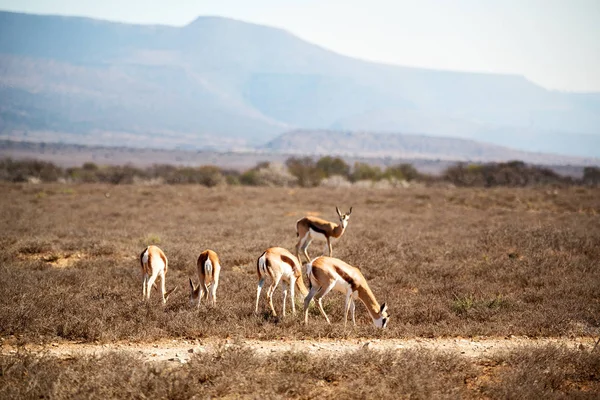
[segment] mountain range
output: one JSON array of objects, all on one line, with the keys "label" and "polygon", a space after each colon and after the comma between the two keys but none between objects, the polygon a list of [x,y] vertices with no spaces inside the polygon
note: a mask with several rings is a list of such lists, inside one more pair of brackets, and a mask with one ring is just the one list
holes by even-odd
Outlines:
[{"label": "mountain range", "polygon": [[283,30],[219,17],[200,17],[184,27],[135,25],[81,18],[0,12],[0,138],[5,139],[138,147],[222,150],[262,148],[283,133],[300,129],[323,132],[366,132],[453,137],[492,143],[521,150],[600,158],[600,93],[566,93],[547,90],[520,76],[431,70],[373,63],[341,55],[302,40]]},{"label": "mountain range", "polygon": [[323,156],[328,155],[346,157],[365,157],[373,159],[434,160],[448,162],[454,161],[465,162],[505,162],[513,160],[519,160],[530,164],[559,166],[564,165],[577,165],[581,166],[600,165],[600,161],[596,158],[590,158],[544,153],[521,151],[506,147],[467,139],[404,134],[392,134],[348,131],[296,130],[281,135],[260,148],[262,152],[281,154]]}]

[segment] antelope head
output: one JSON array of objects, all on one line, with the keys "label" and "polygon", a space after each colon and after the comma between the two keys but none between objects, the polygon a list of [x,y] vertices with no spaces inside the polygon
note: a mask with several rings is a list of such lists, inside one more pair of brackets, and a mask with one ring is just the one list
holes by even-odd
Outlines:
[{"label": "antelope head", "polygon": [[345,229],[348,224],[349,220],[349,217],[352,211],[352,207],[350,207],[350,209],[346,214],[342,214],[337,206],[336,207],[336,211],[339,217],[341,226]]},{"label": "antelope head", "polygon": [[390,318],[389,314],[387,312],[387,306],[384,302],[380,307],[379,317],[376,319],[374,319],[374,323],[376,327],[381,328],[385,328]]}]

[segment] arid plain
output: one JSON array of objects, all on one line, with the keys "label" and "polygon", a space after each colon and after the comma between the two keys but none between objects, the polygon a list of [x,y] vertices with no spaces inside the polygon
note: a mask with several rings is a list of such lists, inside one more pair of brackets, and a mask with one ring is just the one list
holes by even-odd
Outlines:
[{"label": "arid plain", "polygon": [[[584,187],[496,188],[411,187],[402,189],[205,187],[197,185],[4,184],[0,184],[1,263],[0,296],[0,332],[2,343],[0,393],[4,396],[35,397],[42,394],[57,398],[78,396],[107,397],[257,397],[324,397],[505,398],[517,395],[524,398],[596,397],[600,388],[600,350],[591,351],[600,331],[600,189]],[[357,303],[357,326],[344,329],[342,318],[343,296],[332,292],[323,303],[333,323],[329,326],[315,308],[310,310],[309,326],[303,325],[301,315],[271,318],[263,295],[258,316],[254,315],[256,288],[256,259],[270,245],[293,249],[296,242],[295,221],[308,213],[335,221],[335,206],[354,209],[346,233],[333,244],[334,255],[361,269],[379,302],[387,302],[391,319],[385,331],[374,328],[363,305]],[[195,263],[198,254],[209,247],[221,257],[222,268],[217,307],[189,308],[188,276],[196,280]],[[139,253],[152,242],[162,248],[169,259],[167,289],[179,286],[163,307],[155,289],[150,304],[143,303]],[[513,341],[515,345],[473,355],[433,346],[401,346],[417,341]],[[118,350],[123,347],[168,349],[169,344],[191,348],[184,363],[164,361],[148,363],[148,356]],[[309,346],[329,346],[353,344],[349,351],[309,352]],[[76,353],[77,345],[104,348],[102,354]],[[323,253],[323,243],[315,241],[309,249],[312,257]],[[51,350],[63,346],[75,349],[69,356],[53,354]],[[281,289],[274,294],[276,310],[281,308]],[[272,344],[287,342],[306,344],[291,348]],[[272,353],[259,352],[262,342]],[[388,341],[398,346],[377,346]]]}]

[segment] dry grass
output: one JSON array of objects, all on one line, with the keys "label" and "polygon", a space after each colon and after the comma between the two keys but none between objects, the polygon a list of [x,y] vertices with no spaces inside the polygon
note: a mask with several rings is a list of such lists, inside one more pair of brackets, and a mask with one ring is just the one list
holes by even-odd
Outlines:
[{"label": "dry grass", "polygon": [[[0,184],[0,244],[3,250],[0,254],[0,336],[24,342],[49,342],[60,338],[83,341],[148,340],[169,337],[190,338],[207,337],[288,338],[513,335],[546,336],[598,334],[600,313],[600,190],[592,188],[480,189],[416,188],[399,190],[315,189],[179,186],[20,184]],[[333,220],[336,206],[355,208],[346,234],[334,244],[334,255],[361,268],[379,301],[387,302],[392,318],[387,330],[375,330],[362,304],[357,305],[357,327],[345,330],[341,324],[343,296],[331,294],[323,301],[334,323],[329,327],[317,312],[312,313],[309,326],[302,325],[300,316],[279,319],[270,317],[262,298],[260,316],[252,315],[256,289],[255,259],[270,245],[292,249],[296,241],[294,222],[309,211]],[[156,291],[150,307],[142,303],[139,253],[148,243],[158,243],[170,259],[167,287],[180,286],[164,308],[159,305]],[[217,251],[223,265],[216,309],[189,309],[187,276],[195,277],[195,259],[206,247]],[[320,254],[323,246],[317,241],[310,247],[311,255]],[[281,291],[275,294],[276,308],[281,308]]]},{"label": "dry grass", "polygon": [[116,353],[99,356],[77,356],[66,359],[23,353],[0,356],[0,397],[5,398],[222,398],[367,398],[463,399],[478,398],[503,399],[508,398],[531,399],[596,398],[600,390],[600,354],[551,346],[543,348],[525,348],[484,360],[474,360],[466,357],[422,350],[407,350],[380,352],[365,349],[340,355],[320,356],[299,352],[289,352],[267,356],[260,356],[247,349],[233,346],[211,353],[194,355],[188,364],[179,366],[172,363],[143,363],[134,356]]},{"label": "dry grass", "polygon": [[558,346],[548,346],[540,348],[525,348],[494,356],[490,361],[486,379],[479,380],[479,390],[492,398],[560,399],[567,398],[598,398],[600,391],[600,353],[569,349]]}]

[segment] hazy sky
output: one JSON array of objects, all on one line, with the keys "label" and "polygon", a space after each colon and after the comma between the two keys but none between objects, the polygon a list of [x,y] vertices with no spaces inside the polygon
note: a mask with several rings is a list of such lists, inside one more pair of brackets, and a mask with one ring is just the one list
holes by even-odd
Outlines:
[{"label": "hazy sky", "polygon": [[307,0],[38,0],[0,0],[0,9],[25,12],[84,16],[126,22],[150,24],[184,25],[200,15],[218,15],[283,28],[304,39],[340,53],[364,59],[401,65],[468,71],[509,73],[522,75],[546,88],[570,91],[600,91],[600,0]]}]

